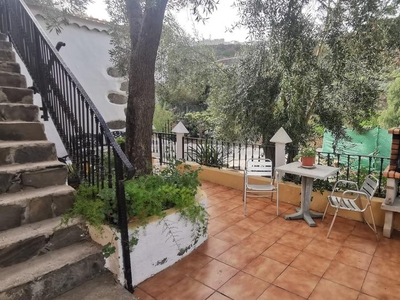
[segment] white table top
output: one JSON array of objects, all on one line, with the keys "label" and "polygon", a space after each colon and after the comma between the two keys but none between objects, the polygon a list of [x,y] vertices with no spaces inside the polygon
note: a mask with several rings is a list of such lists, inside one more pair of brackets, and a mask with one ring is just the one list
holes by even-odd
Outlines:
[{"label": "white table top", "polygon": [[301,167],[301,162],[294,162],[278,167],[275,168],[275,171],[280,172],[288,173],[296,175],[314,178],[319,179],[325,179],[330,176],[336,174],[339,170],[339,168],[321,165],[315,165],[315,168],[305,168]]}]

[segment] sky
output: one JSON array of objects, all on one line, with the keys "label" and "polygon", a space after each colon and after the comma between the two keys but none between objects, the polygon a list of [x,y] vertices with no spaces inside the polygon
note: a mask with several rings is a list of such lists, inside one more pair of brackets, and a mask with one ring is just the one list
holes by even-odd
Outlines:
[{"label": "sky", "polygon": [[[206,24],[195,22],[188,8],[181,11],[177,14],[177,20],[186,31],[192,35],[196,35],[201,39],[223,39],[226,41],[235,41],[244,42],[246,39],[246,31],[243,29],[237,29],[233,32],[227,32],[227,28],[230,28],[231,26],[238,18],[236,9],[232,6],[233,0],[220,0],[216,11],[213,12],[205,22]],[[109,17],[106,11],[104,1],[102,0],[94,0],[94,2],[88,6],[87,14],[92,17],[105,20],[109,20]]]}]

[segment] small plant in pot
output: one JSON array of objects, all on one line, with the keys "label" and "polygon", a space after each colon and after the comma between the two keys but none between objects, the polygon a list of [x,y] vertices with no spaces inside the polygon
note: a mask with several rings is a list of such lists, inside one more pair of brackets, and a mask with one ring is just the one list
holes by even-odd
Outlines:
[{"label": "small plant in pot", "polygon": [[300,159],[301,157],[302,166],[305,167],[313,167],[315,163],[316,149],[313,147],[308,146],[300,150],[299,155]]}]

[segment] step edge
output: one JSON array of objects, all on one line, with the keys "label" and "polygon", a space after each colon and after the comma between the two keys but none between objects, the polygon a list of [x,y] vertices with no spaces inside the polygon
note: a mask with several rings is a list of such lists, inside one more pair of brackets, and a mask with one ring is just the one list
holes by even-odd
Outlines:
[{"label": "step edge", "polygon": [[57,160],[50,160],[52,161],[48,161],[33,163],[19,164],[15,164],[0,166],[0,174],[4,174],[17,173],[20,171],[29,172],[33,171],[37,171],[47,169],[54,169],[63,167],[67,166],[63,163]]},{"label": "step edge", "polygon": [[5,205],[14,204],[18,203],[22,201],[28,201],[40,197],[51,195],[61,196],[76,192],[76,190],[66,184],[64,185],[55,185],[42,188],[36,189],[25,190],[14,193],[6,193],[0,194],[0,207]]},{"label": "step edge", "polygon": [[[52,251],[40,256],[32,258],[28,260],[15,265],[0,269],[0,278],[4,277],[0,282],[0,293],[4,292],[33,281],[68,265],[72,265],[93,255],[97,255],[101,253],[101,247],[93,242],[83,241],[85,242],[76,243],[66,247]],[[32,273],[34,267],[38,269],[36,273]]]},{"label": "step edge", "polygon": [[[0,250],[4,249],[12,245],[22,241],[45,235],[51,235],[57,231],[75,226],[80,224],[83,222],[77,218],[72,219],[67,223],[62,223],[62,216],[44,220],[39,222],[24,224],[18,227],[12,228],[1,232],[3,236],[0,242]],[[8,239],[4,239],[4,233],[7,233],[12,237]],[[35,226],[39,226],[38,228],[34,228]]]}]

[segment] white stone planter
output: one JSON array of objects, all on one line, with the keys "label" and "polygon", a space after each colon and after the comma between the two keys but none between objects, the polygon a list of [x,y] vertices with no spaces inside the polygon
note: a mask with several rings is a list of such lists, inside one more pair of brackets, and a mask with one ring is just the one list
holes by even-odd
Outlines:
[{"label": "white stone planter", "polygon": [[[174,209],[168,209],[166,218],[151,217],[145,227],[133,223],[129,223],[129,235],[134,234],[138,239],[138,244],[134,246],[130,255],[132,270],[132,282],[134,286],[170,266],[189,254],[206,240],[208,236],[201,236],[196,240],[194,240],[194,233],[196,225],[182,218],[179,212]],[[89,231],[93,240],[101,245],[105,245],[110,242],[116,247],[116,252],[106,259],[106,268],[116,275],[121,284],[124,284],[123,266],[122,259],[122,250],[120,244],[120,234],[113,229],[105,225],[101,233],[97,230],[89,226]],[[205,193],[199,189],[195,199],[206,207],[207,199]],[[116,235],[119,240],[114,240]]]}]

